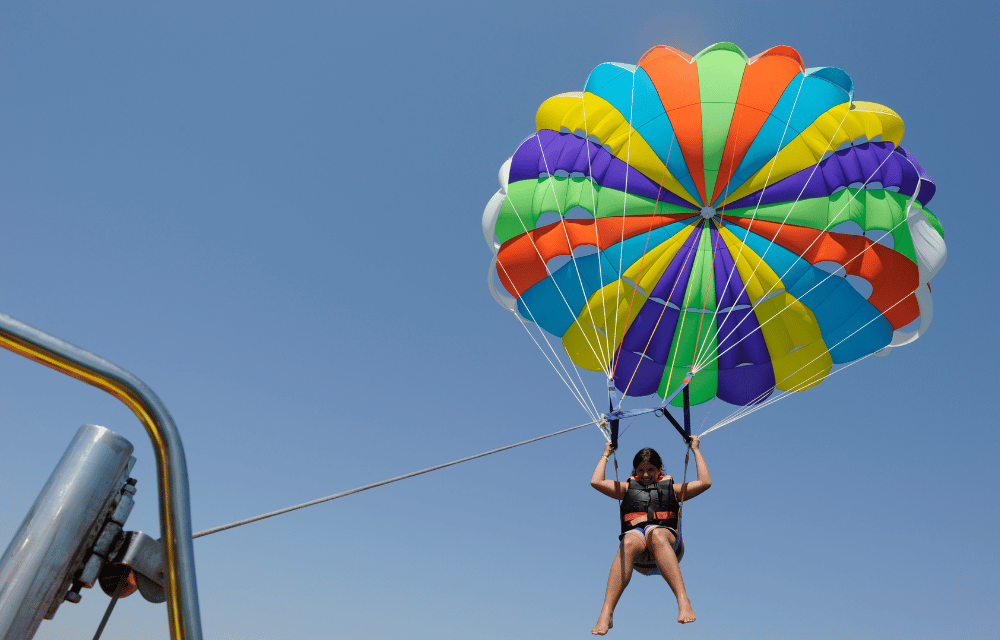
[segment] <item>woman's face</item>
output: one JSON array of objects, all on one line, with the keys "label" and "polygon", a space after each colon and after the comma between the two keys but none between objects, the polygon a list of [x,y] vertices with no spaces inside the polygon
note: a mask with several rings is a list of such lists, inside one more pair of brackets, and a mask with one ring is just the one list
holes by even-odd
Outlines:
[{"label": "woman's face", "polygon": [[660,469],[653,466],[649,461],[642,461],[636,469],[635,473],[637,479],[643,484],[651,484],[656,481],[656,480],[660,474]]}]

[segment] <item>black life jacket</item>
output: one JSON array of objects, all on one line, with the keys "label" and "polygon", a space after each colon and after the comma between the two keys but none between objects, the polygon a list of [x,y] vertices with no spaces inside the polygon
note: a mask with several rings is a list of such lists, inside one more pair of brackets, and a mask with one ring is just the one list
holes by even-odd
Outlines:
[{"label": "black life jacket", "polygon": [[620,509],[622,524],[622,534],[639,525],[652,524],[660,524],[677,530],[679,503],[674,493],[672,476],[661,475],[655,484],[643,485],[634,476],[629,478],[626,493],[620,505]]}]

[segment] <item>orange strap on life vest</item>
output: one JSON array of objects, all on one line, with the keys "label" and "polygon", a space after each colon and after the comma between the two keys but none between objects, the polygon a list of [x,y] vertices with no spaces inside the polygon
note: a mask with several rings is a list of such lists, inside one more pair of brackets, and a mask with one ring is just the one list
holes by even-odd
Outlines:
[{"label": "orange strap on life vest", "polygon": [[[623,515],[622,520],[627,522],[632,526],[643,523],[648,521],[648,514],[644,512],[637,512]],[[668,520],[672,518],[676,515],[674,512],[666,511],[654,512],[655,520]]]}]

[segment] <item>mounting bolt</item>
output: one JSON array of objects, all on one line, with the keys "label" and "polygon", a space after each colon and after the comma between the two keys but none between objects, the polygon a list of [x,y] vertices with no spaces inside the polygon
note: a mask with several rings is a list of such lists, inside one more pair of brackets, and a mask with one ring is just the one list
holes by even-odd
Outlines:
[{"label": "mounting bolt", "polygon": [[65,595],[65,600],[75,604],[81,601],[82,597],[79,591],[84,585],[78,581],[75,581],[73,586],[71,590]]}]

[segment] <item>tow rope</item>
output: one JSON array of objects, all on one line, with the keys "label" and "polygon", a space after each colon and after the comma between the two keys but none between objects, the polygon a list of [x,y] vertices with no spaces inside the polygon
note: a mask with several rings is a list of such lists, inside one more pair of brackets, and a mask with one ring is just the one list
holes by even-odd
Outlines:
[{"label": "tow rope", "polygon": [[289,507],[250,518],[204,530],[193,534],[192,538],[198,538],[222,531],[318,504],[329,501],[399,481],[504,451],[600,423],[599,419],[590,422],[524,441],[495,449],[450,462],[438,465],[353,489]]}]

